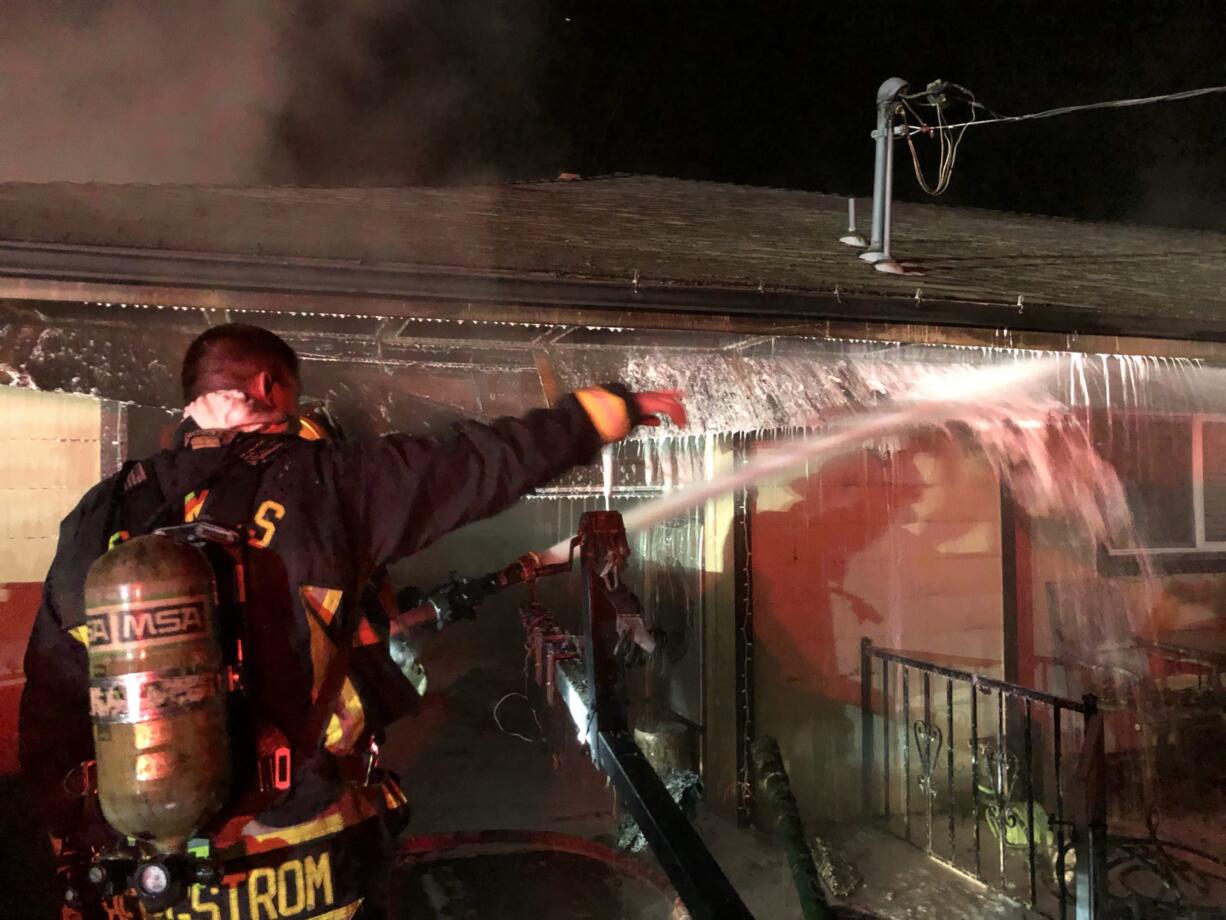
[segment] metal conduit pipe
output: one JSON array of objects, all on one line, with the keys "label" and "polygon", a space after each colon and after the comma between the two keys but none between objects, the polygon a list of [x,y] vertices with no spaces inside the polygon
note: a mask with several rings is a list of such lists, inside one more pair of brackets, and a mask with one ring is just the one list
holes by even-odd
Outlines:
[{"label": "metal conduit pipe", "polygon": [[878,89],[876,128],[872,135],[875,140],[875,151],[872,220],[869,246],[859,257],[883,271],[899,271],[890,254],[890,240],[892,213],[892,196],[894,120],[898,97],[908,89],[907,81],[897,77],[885,80]]}]

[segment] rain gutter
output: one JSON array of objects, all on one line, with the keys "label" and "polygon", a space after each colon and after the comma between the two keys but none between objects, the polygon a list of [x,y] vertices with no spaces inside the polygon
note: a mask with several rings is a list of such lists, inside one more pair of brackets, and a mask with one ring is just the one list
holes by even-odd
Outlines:
[{"label": "rain gutter", "polygon": [[[37,300],[122,300],[224,309],[262,308],[280,312],[371,314],[413,317],[436,314],[439,318],[507,318],[506,307],[524,308],[537,321],[561,321],[585,310],[629,320],[638,315],[663,314],[718,318],[721,326],[740,319],[781,334],[812,330],[789,329],[787,324],[870,323],[934,326],[1071,336],[1120,336],[1226,344],[1226,310],[1221,317],[1129,315],[1080,306],[1027,302],[1024,311],[1012,304],[930,296],[920,301],[908,296],[864,293],[596,279],[545,273],[501,273],[439,267],[370,264],[358,262],[0,241],[0,297]],[[1026,347],[997,340],[1006,347]]]}]

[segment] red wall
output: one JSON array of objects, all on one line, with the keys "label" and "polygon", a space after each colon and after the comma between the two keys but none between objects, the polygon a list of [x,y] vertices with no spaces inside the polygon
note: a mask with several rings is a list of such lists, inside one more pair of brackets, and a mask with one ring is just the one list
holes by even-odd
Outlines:
[{"label": "red wall", "polygon": [[18,770],[16,736],[18,704],[23,683],[22,658],[41,592],[41,583],[9,583],[0,585],[0,774],[12,773]]},{"label": "red wall", "polygon": [[890,446],[891,450],[868,450],[833,460],[792,482],[759,486],[752,524],[756,714],[758,731],[779,739],[803,814],[814,817],[847,819],[859,804],[846,790],[859,787],[860,640],[867,635],[874,643],[980,673],[999,674],[1001,660],[1002,620],[999,486],[989,466],[940,435],[921,435]]}]

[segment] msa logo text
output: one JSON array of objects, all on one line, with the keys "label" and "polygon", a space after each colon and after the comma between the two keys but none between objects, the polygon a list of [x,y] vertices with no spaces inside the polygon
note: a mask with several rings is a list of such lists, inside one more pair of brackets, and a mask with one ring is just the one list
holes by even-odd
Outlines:
[{"label": "msa logo text", "polygon": [[195,602],[121,610],[114,610],[88,616],[89,636],[89,647],[95,648],[139,642],[162,641],[186,638],[204,631],[203,604]]}]

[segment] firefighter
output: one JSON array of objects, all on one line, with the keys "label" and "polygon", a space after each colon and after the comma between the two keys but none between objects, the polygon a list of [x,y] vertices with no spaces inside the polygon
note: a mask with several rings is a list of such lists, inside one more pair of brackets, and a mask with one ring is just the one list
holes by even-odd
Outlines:
[{"label": "firefighter", "polygon": [[[19,729],[21,765],[49,828],[67,890],[64,917],[133,918],[150,906],[134,899],[128,881],[81,874],[92,856],[118,844],[97,796],[94,725],[91,721],[91,642],[118,641],[87,620],[86,576],[94,561],[158,528],[201,520],[236,529],[243,541],[242,700],[254,742],[228,745],[254,762],[237,765],[224,807],[190,844],[221,870],[215,878],[195,875],[165,917],[228,920],[268,918],[376,918],[390,915],[391,833],[404,816],[405,796],[372,759],[372,733],[353,661],[387,634],[371,627],[369,589],[389,562],[412,554],[465,523],[495,514],[572,467],[592,460],[602,445],[624,438],[637,424],[658,424],[662,414],[683,425],[685,413],[675,393],[631,393],[616,385],[579,390],[550,409],[484,424],[465,422],[441,440],[398,434],[348,443],[300,436],[298,362],[294,351],[276,335],[253,325],[229,324],[211,328],[192,342],[183,360],[184,430],[181,445],[125,467],[90,490],[64,521],[27,650]],[[178,763],[169,777],[187,787],[194,783],[193,763]]]}]

